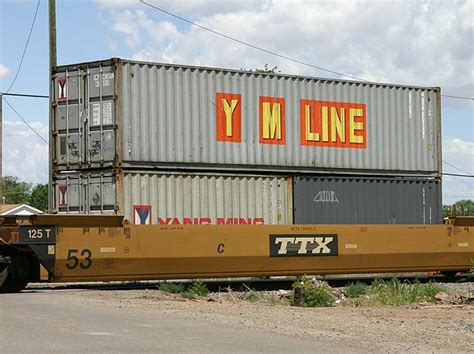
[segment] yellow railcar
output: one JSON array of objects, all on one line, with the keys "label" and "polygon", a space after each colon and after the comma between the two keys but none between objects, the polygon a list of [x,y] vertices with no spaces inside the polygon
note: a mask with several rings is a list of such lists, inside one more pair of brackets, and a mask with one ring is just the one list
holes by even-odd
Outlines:
[{"label": "yellow railcar", "polygon": [[0,289],[5,292],[21,291],[29,282],[45,281],[52,282],[73,282],[131,280],[184,279],[230,277],[282,276],[310,274],[376,273],[380,272],[463,271],[471,268],[474,257],[474,218],[454,218],[443,225],[201,225],[131,225],[116,216],[71,216],[41,215],[29,217],[10,217],[0,218]]}]

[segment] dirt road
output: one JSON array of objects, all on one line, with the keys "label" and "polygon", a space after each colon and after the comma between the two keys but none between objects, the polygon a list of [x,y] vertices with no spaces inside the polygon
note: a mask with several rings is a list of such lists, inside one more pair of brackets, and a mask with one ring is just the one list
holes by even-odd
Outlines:
[{"label": "dirt road", "polygon": [[64,350],[102,352],[118,351],[165,352],[312,352],[320,351],[395,352],[417,351],[421,352],[474,351],[474,305],[421,305],[402,307],[361,308],[347,307],[315,308],[300,308],[257,302],[252,302],[227,297],[225,301],[215,296],[211,302],[206,298],[195,300],[187,300],[155,290],[43,290],[39,289],[20,294],[9,294],[0,296],[0,310],[2,321],[0,348],[2,352],[21,351],[60,351]]}]

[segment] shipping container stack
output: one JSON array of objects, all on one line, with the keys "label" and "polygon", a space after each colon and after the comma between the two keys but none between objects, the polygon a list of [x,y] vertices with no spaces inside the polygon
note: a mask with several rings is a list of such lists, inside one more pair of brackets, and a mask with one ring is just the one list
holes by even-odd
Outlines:
[{"label": "shipping container stack", "polygon": [[416,87],[326,79],[130,61],[115,59],[58,67],[53,75],[54,89],[53,163],[54,213],[119,214],[137,224],[305,224],[366,223],[433,224],[441,222],[441,183],[440,88]]}]

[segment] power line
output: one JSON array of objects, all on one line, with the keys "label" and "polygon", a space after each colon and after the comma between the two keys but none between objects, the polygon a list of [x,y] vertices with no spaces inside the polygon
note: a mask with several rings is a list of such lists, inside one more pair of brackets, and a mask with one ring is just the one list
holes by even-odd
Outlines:
[{"label": "power line", "polygon": [[4,93],[0,93],[0,95],[7,96],[25,97],[36,98],[49,98],[49,96],[45,95],[30,94],[18,93],[10,93],[6,92]]},{"label": "power line", "polygon": [[451,95],[442,94],[441,96],[443,97],[450,98],[459,99],[470,100],[474,100],[474,97],[459,96]]},{"label": "power line", "polygon": [[33,127],[18,113],[5,97],[3,97],[3,98],[7,104],[26,125],[45,143],[48,144],[48,143]]},{"label": "power line", "polygon": [[[141,3],[149,7],[173,17],[189,24],[217,35],[255,49],[280,58],[287,60],[309,67],[322,71],[346,77],[351,78],[358,81],[371,82],[359,77],[354,76],[333,70],[318,66],[292,58],[282,54],[272,51],[227,35],[223,33],[198,24],[190,20],[166,10],[155,5],[151,4],[144,0],[137,0]],[[474,100],[474,97],[466,97],[462,96],[446,95],[442,94],[441,96],[449,98],[461,99],[468,100]]]},{"label": "power line", "polygon": [[198,24],[187,19],[151,4],[143,0],[139,0],[139,2],[154,9],[173,17],[192,25],[222,37],[261,51],[272,55],[278,57],[312,68],[341,76],[349,77],[358,81],[367,81],[367,80],[339,72],[321,67],[308,63],[274,52],[270,50],[259,47],[255,45],[238,39],[225,34],[206,27]]},{"label": "power line", "polygon": [[449,173],[442,173],[442,175],[457,177],[461,177],[474,178],[474,175],[465,175]]},{"label": "power line", "polygon": [[450,163],[444,160],[443,161],[443,162],[455,169],[466,174],[466,175],[470,175],[470,173],[465,171]]},{"label": "power line", "polygon": [[14,84],[18,76],[21,69],[26,52],[29,44],[32,33],[37,16],[37,15],[41,0],[38,0],[32,23],[30,29],[21,58],[17,71],[11,84],[6,93],[8,93]]},{"label": "power line", "polygon": [[465,197],[467,198],[474,197],[474,195],[444,195],[444,197],[448,197],[461,198],[465,198]]}]

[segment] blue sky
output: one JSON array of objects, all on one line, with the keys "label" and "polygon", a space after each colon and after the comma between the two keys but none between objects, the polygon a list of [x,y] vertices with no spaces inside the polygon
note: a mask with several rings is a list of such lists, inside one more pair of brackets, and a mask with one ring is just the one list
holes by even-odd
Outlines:
[{"label": "blue sky", "polygon": [[[313,64],[371,80],[416,85],[441,86],[443,94],[474,96],[473,59],[473,1],[437,2],[433,1],[369,2],[352,2],[330,1],[320,3],[258,0],[220,2],[201,0],[187,1],[149,0],[153,3],[212,28],[249,42]],[[251,68],[277,65],[283,73],[333,77],[321,72],[259,52],[192,27],[132,0],[87,0],[79,1],[57,0],[57,19],[58,65],[107,58],[116,56],[135,59],[235,68]],[[38,183],[47,181],[47,148],[4,103],[4,175],[13,174],[24,180]],[[0,46],[0,91],[6,91],[14,77],[33,16],[37,1],[19,0],[0,0],[1,41]],[[474,125],[473,102],[443,98],[442,106],[443,159],[474,175]],[[11,92],[48,94],[48,61],[47,0],[42,0],[28,50],[20,73]],[[9,101],[21,115],[47,139],[48,135],[48,100],[7,97]],[[444,202],[451,202],[463,196],[474,198],[474,179],[446,177],[444,187]],[[460,173],[448,165],[443,165],[445,172]]]}]

